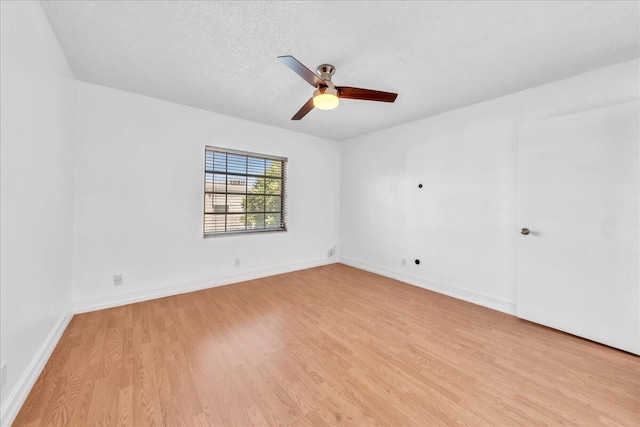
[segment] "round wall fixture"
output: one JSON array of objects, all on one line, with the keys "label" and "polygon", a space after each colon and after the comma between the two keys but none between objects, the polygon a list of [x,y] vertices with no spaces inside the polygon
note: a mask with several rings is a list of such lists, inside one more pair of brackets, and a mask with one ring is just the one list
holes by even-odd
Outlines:
[{"label": "round wall fixture", "polygon": [[418,259],[416,259],[415,262],[416,265],[419,265],[420,264],[420,260]]},{"label": "round wall fixture", "polygon": [[418,184],[418,188],[422,188],[424,186],[422,184]]}]

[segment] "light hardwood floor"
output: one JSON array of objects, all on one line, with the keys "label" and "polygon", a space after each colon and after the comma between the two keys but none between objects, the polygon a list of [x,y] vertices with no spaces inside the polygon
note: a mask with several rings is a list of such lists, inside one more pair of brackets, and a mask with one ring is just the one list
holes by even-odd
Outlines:
[{"label": "light hardwood floor", "polygon": [[74,317],[16,419],[15,425],[96,425],[225,425],[229,426],[304,425],[504,425],[609,425],[636,426],[640,424],[640,357],[518,319],[514,317],[339,264],[322,267],[80,315]]}]

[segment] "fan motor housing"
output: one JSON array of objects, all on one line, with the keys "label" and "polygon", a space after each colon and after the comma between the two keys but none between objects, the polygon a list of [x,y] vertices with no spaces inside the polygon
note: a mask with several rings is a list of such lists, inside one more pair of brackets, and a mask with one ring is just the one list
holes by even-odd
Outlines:
[{"label": "fan motor housing", "polygon": [[329,64],[323,64],[319,66],[316,69],[320,76],[323,80],[331,80],[331,76],[335,73],[335,68],[333,65]]}]

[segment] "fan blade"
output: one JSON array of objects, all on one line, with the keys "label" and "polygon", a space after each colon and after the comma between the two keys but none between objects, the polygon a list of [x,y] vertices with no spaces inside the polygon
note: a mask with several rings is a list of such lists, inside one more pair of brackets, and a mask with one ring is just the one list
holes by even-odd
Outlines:
[{"label": "fan blade", "polygon": [[292,118],[291,120],[300,120],[312,110],[314,109],[313,98],[310,98],[300,109]]},{"label": "fan blade", "polygon": [[324,87],[328,85],[324,82],[321,78],[306,67],[296,59],[293,56],[287,55],[283,56],[279,56],[278,60],[291,69],[305,80],[311,85],[315,87],[323,86]]},{"label": "fan blade", "polygon": [[339,98],[353,99],[373,101],[388,102],[395,102],[398,93],[393,93],[373,90],[350,87],[336,87],[339,93]]}]

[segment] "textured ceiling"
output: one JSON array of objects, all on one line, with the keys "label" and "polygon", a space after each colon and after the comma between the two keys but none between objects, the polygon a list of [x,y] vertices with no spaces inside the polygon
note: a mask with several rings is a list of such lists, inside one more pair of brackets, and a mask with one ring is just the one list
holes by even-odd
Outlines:
[{"label": "textured ceiling", "polygon": [[[339,141],[543,84],[639,56],[639,2],[378,2],[246,2],[46,1],[42,4],[77,77],[81,80]],[[345,100],[333,111],[314,110],[298,123],[289,119],[311,95],[314,89],[275,58],[289,53],[313,70],[322,62],[336,65],[335,84],[396,92],[400,93],[395,104]]]}]

